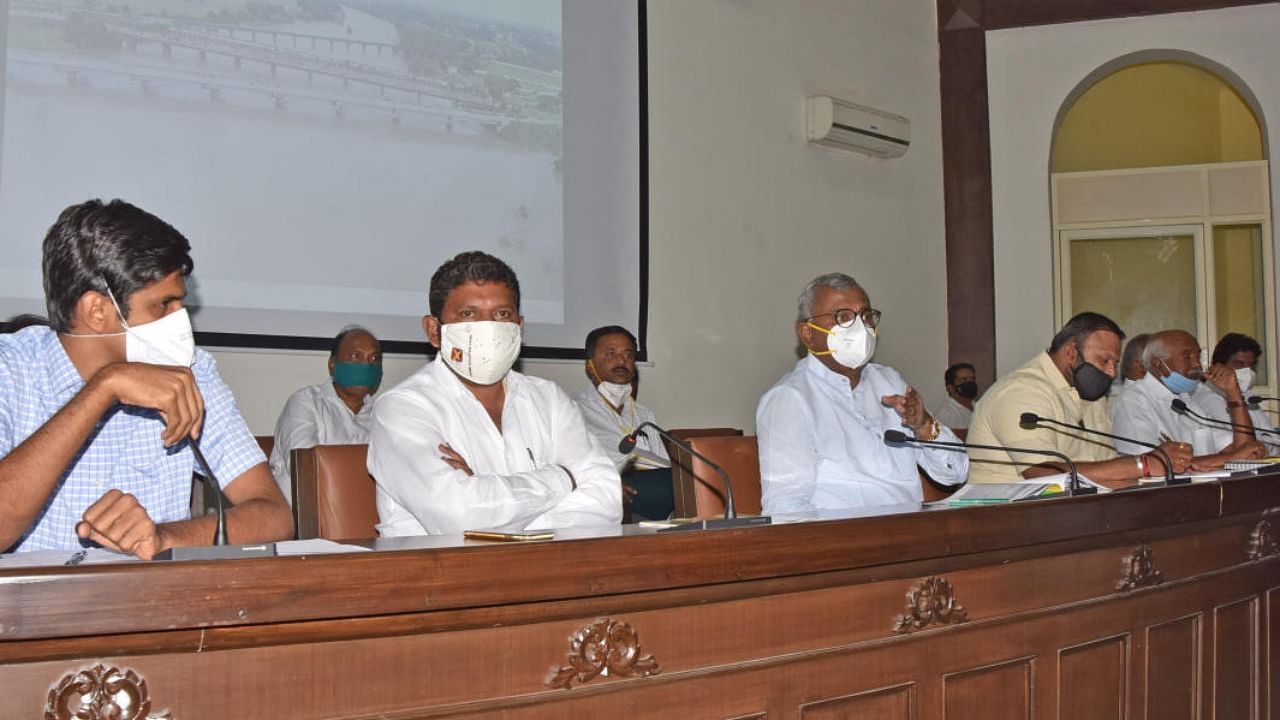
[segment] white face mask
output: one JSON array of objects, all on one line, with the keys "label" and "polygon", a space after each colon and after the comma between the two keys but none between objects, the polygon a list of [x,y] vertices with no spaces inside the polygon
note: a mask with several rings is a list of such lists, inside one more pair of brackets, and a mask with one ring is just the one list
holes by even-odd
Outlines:
[{"label": "white face mask", "polygon": [[503,379],[518,357],[521,344],[521,329],[518,323],[495,321],[474,321],[445,324],[441,326],[441,355],[448,366],[460,376],[478,385],[491,385]]},{"label": "white face mask", "polygon": [[193,332],[188,312],[185,307],[150,322],[136,326],[130,326],[114,296],[108,288],[108,296],[117,310],[125,330],[126,342],[126,360],[130,362],[187,367],[193,365],[195,354]]},{"label": "white face mask", "polygon": [[857,317],[849,327],[835,326],[829,330],[810,322],[809,326],[828,335],[828,350],[819,352],[809,351],[815,355],[823,355],[830,354],[837,363],[852,369],[860,368],[872,358],[875,349],[877,336],[876,331],[866,328],[861,317]]},{"label": "white face mask", "polygon": [[621,408],[627,398],[631,395],[632,387],[630,384],[619,384],[606,381],[603,381],[598,384],[597,389],[604,399],[615,407]]},{"label": "white face mask", "polygon": [[1246,367],[1236,369],[1235,372],[1239,387],[1242,393],[1248,393],[1252,386],[1255,379],[1255,371],[1251,368]]}]

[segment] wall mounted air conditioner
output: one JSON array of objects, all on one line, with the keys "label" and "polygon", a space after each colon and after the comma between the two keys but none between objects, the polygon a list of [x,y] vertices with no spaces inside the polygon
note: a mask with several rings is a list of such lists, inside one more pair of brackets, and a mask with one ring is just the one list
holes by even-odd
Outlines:
[{"label": "wall mounted air conditioner", "polygon": [[805,98],[806,136],[808,141],[825,146],[842,150],[861,152],[878,158],[894,158],[902,156],[910,145],[910,122],[907,118],[882,111],[825,96],[812,96]]}]

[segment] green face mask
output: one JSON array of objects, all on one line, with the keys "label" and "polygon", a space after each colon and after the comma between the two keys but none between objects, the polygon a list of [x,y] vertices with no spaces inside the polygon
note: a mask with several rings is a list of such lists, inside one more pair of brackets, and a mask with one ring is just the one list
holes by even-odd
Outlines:
[{"label": "green face mask", "polygon": [[370,393],[376,391],[382,379],[382,366],[377,364],[337,362],[334,366],[332,377],[335,384],[344,388],[363,387],[369,388]]}]

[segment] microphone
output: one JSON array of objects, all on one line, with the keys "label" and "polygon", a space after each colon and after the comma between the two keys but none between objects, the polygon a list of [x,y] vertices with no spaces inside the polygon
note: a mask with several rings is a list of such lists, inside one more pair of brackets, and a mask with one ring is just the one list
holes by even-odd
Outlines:
[{"label": "microphone", "polygon": [[1159,455],[1164,465],[1166,485],[1189,483],[1190,479],[1175,480],[1172,468],[1171,460],[1167,452],[1159,445],[1094,429],[1059,421],[1055,419],[1042,417],[1030,412],[1025,412],[1020,415],[1020,426],[1024,429],[1035,429],[1042,423],[1060,426],[1072,430],[1128,442],[1150,448]]},{"label": "microphone", "polygon": [[[738,518],[735,507],[732,483],[728,474],[722,467],[652,422],[641,422],[631,433],[623,436],[618,445],[618,451],[626,455],[634,449],[639,435],[644,428],[649,427],[680,449],[701,460],[715,470],[723,481],[725,492],[725,510],[723,518],[697,521],[693,523],[686,523],[660,529],[659,532],[692,530],[693,529],[717,529],[771,524],[771,518],[767,516],[755,516]],[[700,482],[704,482],[695,477]]]},{"label": "microphone", "polygon": [[275,543],[238,546],[229,545],[227,537],[225,497],[211,466],[203,455],[196,438],[189,438],[188,443],[198,464],[204,471],[204,483],[212,487],[215,500],[216,523],[212,546],[186,546],[169,548],[156,555],[154,560],[196,560],[229,559],[249,557],[274,557],[276,553]]},{"label": "microphone", "polygon": [[1171,402],[1171,410],[1175,413],[1181,415],[1188,415],[1204,423],[1210,423],[1235,430],[1250,431],[1280,437],[1280,433],[1268,430],[1256,428],[1249,426],[1206,416],[1193,410],[1180,398],[1174,398]]},{"label": "microphone", "polygon": [[884,442],[894,448],[909,444],[938,447],[955,451],[963,451],[969,448],[1046,455],[1061,459],[1069,466],[1071,479],[1068,489],[1068,496],[1097,494],[1097,488],[1081,484],[1076,466],[1070,457],[1058,451],[989,445],[934,440],[928,441],[907,435],[901,431],[892,429],[884,431]]}]

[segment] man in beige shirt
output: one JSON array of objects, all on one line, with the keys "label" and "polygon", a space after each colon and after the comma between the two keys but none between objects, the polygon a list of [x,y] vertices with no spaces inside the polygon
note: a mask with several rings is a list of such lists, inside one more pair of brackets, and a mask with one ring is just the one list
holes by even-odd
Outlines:
[{"label": "man in beige shirt", "polygon": [[[1023,412],[1089,429],[1111,432],[1111,423],[1107,395],[1117,371],[1123,333],[1115,323],[1099,313],[1084,312],[1071,319],[1054,337],[1049,348],[1009,375],[998,380],[977,403],[967,439],[970,443],[1047,450],[1063,453],[1076,462],[1079,472],[1099,484],[1115,487],[1129,485],[1141,477],[1163,475],[1163,464],[1158,454],[1119,457],[1109,439],[1052,425],[1027,430],[1019,424]],[[1067,471],[1065,464],[1044,455],[971,449],[970,482],[1010,482]],[[1164,444],[1176,472],[1185,472],[1191,461],[1191,446],[1173,442]]]}]

